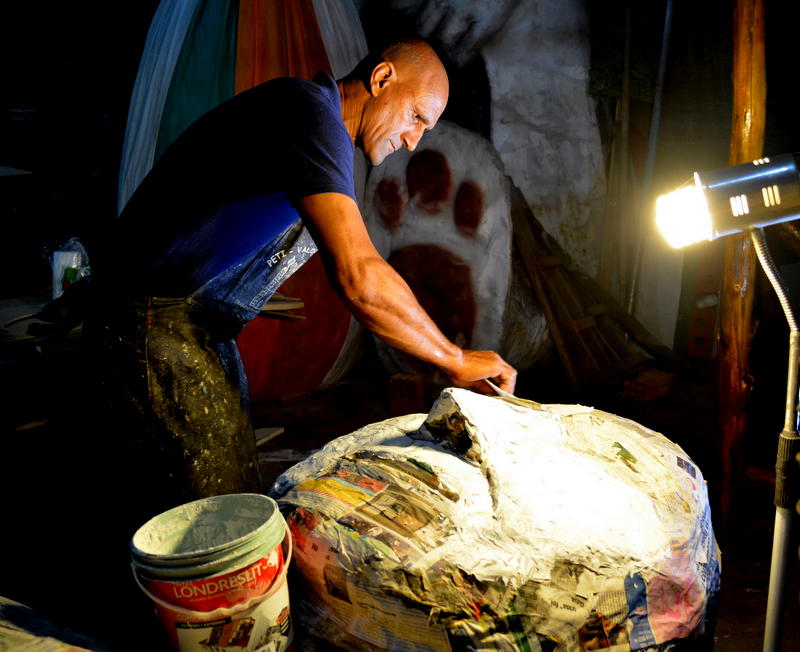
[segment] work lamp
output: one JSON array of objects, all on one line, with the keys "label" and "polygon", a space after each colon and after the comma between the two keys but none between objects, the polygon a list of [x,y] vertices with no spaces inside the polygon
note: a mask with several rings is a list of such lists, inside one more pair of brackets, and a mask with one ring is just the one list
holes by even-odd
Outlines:
[{"label": "work lamp", "polygon": [[788,374],[784,426],[779,438],[776,466],[775,521],[764,639],[764,652],[778,650],[780,635],[780,618],[784,591],[792,514],[798,495],[796,488],[798,474],[797,457],[800,446],[798,434],[798,368],[800,361],[800,333],[792,306],[784,284],[768,250],[763,227],[800,218],[800,178],[797,165],[797,155],[785,154],[761,159],[744,164],[706,172],[695,172],[691,181],[674,191],[658,198],[656,202],[656,223],[667,241],[675,248],[736,233],[746,232],[750,234],[759,262],[778,296],[790,329]]},{"label": "work lamp", "polygon": [[800,182],[796,157],[790,153],[761,159],[740,165],[704,172],[695,172],[692,181],[680,188],[656,199],[656,222],[663,235],[672,246],[678,248],[704,240],[711,240],[727,235],[746,231],[800,218]]}]

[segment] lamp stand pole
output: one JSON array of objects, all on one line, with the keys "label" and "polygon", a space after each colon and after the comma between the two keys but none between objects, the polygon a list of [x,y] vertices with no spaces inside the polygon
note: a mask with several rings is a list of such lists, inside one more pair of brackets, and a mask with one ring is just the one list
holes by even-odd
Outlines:
[{"label": "lamp stand pole", "polygon": [[800,331],[782,279],[767,248],[764,232],[759,228],[750,232],[755,251],[763,270],[770,281],[784,311],[790,331],[789,346],[789,357],[784,425],[779,437],[776,465],[776,478],[775,501],[776,510],[763,648],[763,652],[777,652],[780,643],[781,621],[793,510],[797,499],[797,483],[798,477],[797,454],[800,449],[800,438],[797,433],[798,405],[798,368],[800,364]]}]

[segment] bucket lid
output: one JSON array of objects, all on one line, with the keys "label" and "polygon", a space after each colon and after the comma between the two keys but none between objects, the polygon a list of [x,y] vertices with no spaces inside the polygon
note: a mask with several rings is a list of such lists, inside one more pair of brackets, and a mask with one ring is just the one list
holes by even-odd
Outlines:
[{"label": "bucket lid", "polygon": [[201,499],[175,507],[152,518],[137,530],[130,543],[133,558],[149,565],[160,566],[194,565],[228,555],[234,549],[252,544],[260,547],[273,539],[277,546],[283,537],[283,521],[276,502],[267,496],[260,494],[228,494]]}]

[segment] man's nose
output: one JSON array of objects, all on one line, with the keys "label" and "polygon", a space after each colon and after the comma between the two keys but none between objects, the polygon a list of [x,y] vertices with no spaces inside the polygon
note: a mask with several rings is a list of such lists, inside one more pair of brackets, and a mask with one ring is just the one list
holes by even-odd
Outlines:
[{"label": "man's nose", "polygon": [[410,151],[414,151],[421,138],[424,133],[425,129],[424,125],[420,124],[402,134],[402,141],[405,148]]}]

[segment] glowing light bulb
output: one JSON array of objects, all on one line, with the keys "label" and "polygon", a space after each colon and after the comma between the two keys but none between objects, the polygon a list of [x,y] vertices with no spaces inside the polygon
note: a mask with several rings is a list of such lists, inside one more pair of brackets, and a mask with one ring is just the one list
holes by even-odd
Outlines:
[{"label": "glowing light bulb", "polygon": [[712,221],[703,188],[692,184],[656,198],[656,223],[663,236],[672,247],[679,248],[704,240],[709,240],[713,239]]}]

